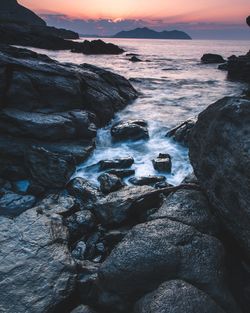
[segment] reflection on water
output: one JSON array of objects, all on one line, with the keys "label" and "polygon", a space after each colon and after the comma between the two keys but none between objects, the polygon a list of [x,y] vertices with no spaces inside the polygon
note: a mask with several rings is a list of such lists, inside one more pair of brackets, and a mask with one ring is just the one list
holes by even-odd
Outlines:
[{"label": "reflection on water", "polygon": [[[115,121],[123,119],[144,119],[148,121],[150,137],[149,141],[113,143],[110,136],[110,125],[98,131],[97,147],[92,156],[83,164],[78,167],[75,175],[85,177],[95,182],[98,174],[95,167],[88,167],[103,159],[111,159],[117,157],[132,156],[136,159],[134,167],[138,176],[152,174],[156,174],[150,161],[160,153],[169,153],[173,158],[173,171],[171,175],[167,175],[167,179],[170,183],[177,184],[192,170],[189,162],[187,149],[175,143],[170,139],[165,137],[166,131],[181,122],[196,115],[213,102],[226,95],[239,94],[244,86],[243,84],[227,81],[225,72],[217,70],[217,65],[201,65],[199,61],[201,56],[208,52],[220,54],[226,58],[233,54],[245,54],[249,49],[249,42],[245,41],[190,41],[156,40],[106,39],[118,44],[131,53],[138,53],[141,59],[149,62],[133,63],[128,61],[129,57],[125,55],[113,56],[85,56],[81,54],[73,54],[67,51],[56,52],[45,51],[49,56],[62,62],[89,63],[114,71],[130,79],[132,83],[141,95],[136,101],[121,112],[116,114]],[[43,51],[39,49],[32,49],[39,52]]]}]

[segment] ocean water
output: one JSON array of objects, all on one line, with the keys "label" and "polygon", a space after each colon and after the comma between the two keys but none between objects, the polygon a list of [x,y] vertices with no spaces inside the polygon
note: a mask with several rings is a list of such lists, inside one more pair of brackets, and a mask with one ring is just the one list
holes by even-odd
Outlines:
[{"label": "ocean water", "polygon": [[[140,94],[139,98],[122,111],[117,113],[113,121],[104,128],[98,131],[97,146],[92,155],[82,164],[77,167],[74,176],[87,178],[97,185],[97,178],[100,173],[93,165],[104,159],[112,159],[125,156],[132,156],[135,160],[134,168],[137,176],[152,175],[158,174],[152,166],[152,159],[157,157],[159,153],[168,153],[172,156],[173,168],[172,173],[165,176],[168,182],[175,185],[179,184],[192,170],[188,156],[188,149],[165,136],[168,131],[183,121],[196,116],[209,105],[224,96],[240,94],[245,87],[243,83],[228,81],[225,72],[217,69],[218,65],[202,65],[199,60],[204,53],[217,53],[226,58],[233,54],[237,55],[246,54],[250,49],[250,41],[206,41],[148,40],[126,39],[103,39],[106,41],[115,43],[127,50],[123,55],[113,56],[87,56],[80,54],[73,54],[68,51],[50,51],[38,49],[33,50],[44,53],[61,62],[72,62],[77,64],[88,63],[113,71],[128,78]],[[127,141],[116,143],[111,140],[110,129],[112,124],[117,121],[129,119],[144,119],[148,122],[150,138],[148,141],[139,141],[135,142]],[[131,63],[126,53],[137,53],[144,62],[139,63]]]}]

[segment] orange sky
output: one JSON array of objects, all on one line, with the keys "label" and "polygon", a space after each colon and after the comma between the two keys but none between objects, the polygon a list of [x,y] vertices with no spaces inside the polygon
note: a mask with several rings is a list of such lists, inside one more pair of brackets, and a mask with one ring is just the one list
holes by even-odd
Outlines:
[{"label": "orange sky", "polygon": [[39,13],[61,13],[76,18],[106,18],[115,19],[120,18],[125,19],[129,18],[132,19],[136,18],[151,19],[163,18],[171,22],[179,22],[216,21],[233,23],[243,21],[250,12],[250,0],[172,0],[87,0],[19,0],[19,3],[28,7]]}]

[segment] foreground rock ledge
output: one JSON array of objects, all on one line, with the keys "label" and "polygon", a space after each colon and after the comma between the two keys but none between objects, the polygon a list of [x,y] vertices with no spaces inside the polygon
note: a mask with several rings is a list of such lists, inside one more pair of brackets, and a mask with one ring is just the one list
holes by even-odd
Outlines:
[{"label": "foreground rock ledge", "polygon": [[250,258],[250,156],[250,101],[241,98],[233,97],[226,97],[209,106],[205,111],[201,113],[190,137],[190,158],[196,175],[206,191],[210,201],[219,213],[224,224],[248,256]]}]

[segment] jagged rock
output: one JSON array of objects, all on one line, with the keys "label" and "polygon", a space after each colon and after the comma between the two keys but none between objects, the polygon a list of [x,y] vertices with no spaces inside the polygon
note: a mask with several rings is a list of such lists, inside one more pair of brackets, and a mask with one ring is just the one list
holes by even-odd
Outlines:
[{"label": "jagged rock", "polygon": [[212,54],[208,53],[209,54],[204,54],[201,59],[201,62],[205,64],[221,63],[225,63],[225,62],[224,58],[220,55],[216,54]]},{"label": "jagged rock", "polygon": [[96,188],[85,179],[78,177],[76,177],[69,182],[67,186],[67,189],[70,194],[84,201],[86,200],[95,202],[98,198],[99,197],[103,196],[103,194]]},{"label": "jagged rock", "polygon": [[132,166],[134,162],[134,159],[131,157],[122,157],[124,158],[119,158],[112,160],[103,160],[99,162],[99,164],[100,170],[115,169],[122,169],[127,168]]},{"label": "jagged rock", "polygon": [[172,163],[171,156],[168,154],[159,154],[159,155],[156,159],[152,160],[153,165],[155,170],[162,172],[164,172],[171,173],[172,167]]},{"label": "jagged rock", "polygon": [[111,130],[111,134],[114,139],[119,140],[133,140],[148,139],[149,137],[147,126],[147,123],[143,120],[130,120],[126,121],[122,121],[117,123],[112,126]]},{"label": "jagged rock", "polygon": [[71,254],[74,259],[83,260],[84,260],[85,253],[87,248],[86,243],[82,241],[81,241],[77,243]]},{"label": "jagged rock", "polygon": [[0,252],[0,293],[5,295],[0,300],[0,312],[12,313],[14,312],[25,313],[28,311],[33,312],[42,313],[52,311],[56,305],[66,300],[75,288],[75,266],[68,250],[67,246],[68,234],[61,217],[56,214],[41,214],[34,208],[27,211],[12,220],[4,217],[0,217],[0,243],[1,247]]},{"label": "jagged rock", "polygon": [[249,154],[250,144],[249,140],[250,128],[250,101],[241,98],[233,97],[226,97],[211,105],[199,115],[198,121],[193,130],[190,139],[190,157],[195,173],[201,185],[205,190],[209,199],[221,217],[221,220],[249,257],[250,255],[250,212],[249,208],[250,198],[249,187],[250,189],[250,169]]},{"label": "jagged rock", "polygon": [[169,137],[173,138],[176,141],[184,144],[188,146],[189,138],[191,132],[196,122],[196,120],[194,119],[190,119],[179,125],[173,129],[168,132],[166,136]]},{"label": "jagged rock", "polygon": [[148,176],[134,177],[129,179],[129,182],[134,185],[141,186],[147,185],[154,186],[156,183],[163,182],[167,179],[166,178],[165,176],[158,176],[150,175],[152,176]]},{"label": "jagged rock", "polygon": [[10,192],[8,192],[1,197],[0,198],[0,218],[1,220],[1,216],[5,216],[14,217],[29,209],[35,204],[36,200],[37,199],[33,196],[29,195],[23,195],[17,194]]},{"label": "jagged rock", "polygon": [[238,57],[230,58],[227,63],[228,77],[229,79],[234,80],[238,80],[243,81],[249,83],[250,81],[250,54],[249,52],[245,55],[243,55]]},{"label": "jagged rock", "polygon": [[75,164],[73,159],[69,156],[65,156],[50,152],[42,148],[33,147],[30,151],[28,151],[26,159],[27,165],[31,174],[32,178],[40,184],[45,187],[56,188],[63,188],[70,178],[73,173],[75,168]]},{"label": "jagged rock", "polygon": [[167,313],[201,313],[226,313],[213,299],[199,289],[188,283],[181,280],[171,280],[160,285],[158,289],[149,294],[145,296],[136,304],[135,308],[134,313],[158,313],[162,312]]},{"label": "jagged rock", "polygon": [[100,190],[104,193],[108,193],[116,191],[122,188],[124,185],[121,179],[118,177],[114,175],[106,173],[104,173],[98,177],[98,181],[100,182]]}]

